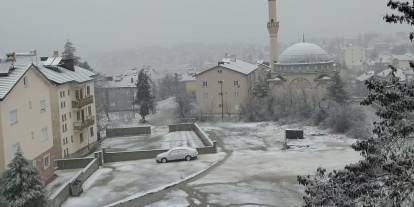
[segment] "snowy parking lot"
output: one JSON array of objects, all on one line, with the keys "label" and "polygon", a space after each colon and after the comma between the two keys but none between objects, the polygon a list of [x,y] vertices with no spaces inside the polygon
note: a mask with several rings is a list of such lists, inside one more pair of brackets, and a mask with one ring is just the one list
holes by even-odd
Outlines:
[{"label": "snowy parking lot", "polygon": [[[340,168],[349,163],[357,162],[360,158],[359,154],[351,149],[350,145],[356,141],[343,135],[333,134],[326,130],[321,130],[315,127],[296,125],[280,125],[270,122],[264,123],[205,123],[200,125],[206,131],[222,145],[224,151],[232,153],[230,157],[221,165],[212,170],[205,176],[182,187],[170,191],[157,201],[153,202],[148,205],[153,207],[182,206],[268,206],[293,207],[302,205],[303,188],[296,183],[297,175],[313,174],[319,166],[329,169],[335,169]],[[282,151],[285,129],[304,129],[306,139],[289,141],[290,150]]]},{"label": "snowy parking lot", "polygon": [[224,157],[224,153],[201,155],[198,160],[187,162],[175,162],[163,164],[157,164],[154,159],[141,160],[125,162],[121,162],[106,164],[91,176],[83,185],[84,191],[80,197],[71,197],[61,206],[66,207],[99,207],[110,204],[119,200],[124,199],[130,196],[138,196],[150,191],[184,179],[191,175],[202,171],[208,168],[213,164]]}]

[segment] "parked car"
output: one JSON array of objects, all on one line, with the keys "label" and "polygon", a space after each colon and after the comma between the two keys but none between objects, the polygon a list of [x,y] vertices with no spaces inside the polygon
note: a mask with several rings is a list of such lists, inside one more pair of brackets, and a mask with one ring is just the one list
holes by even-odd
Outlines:
[{"label": "parked car", "polygon": [[185,147],[177,147],[173,148],[168,151],[157,155],[156,160],[159,163],[165,163],[170,161],[183,160],[189,161],[193,159],[196,159],[198,155],[198,153],[196,149]]}]

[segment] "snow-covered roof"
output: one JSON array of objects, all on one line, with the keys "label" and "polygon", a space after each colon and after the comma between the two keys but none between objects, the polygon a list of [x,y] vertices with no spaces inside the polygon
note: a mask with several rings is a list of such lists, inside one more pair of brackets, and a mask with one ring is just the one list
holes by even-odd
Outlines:
[{"label": "snow-covered roof", "polygon": [[413,61],[414,59],[414,55],[410,53],[406,53],[408,54],[400,55],[393,55],[391,56],[395,59],[397,59],[401,61]]},{"label": "snow-covered roof", "polygon": [[23,76],[31,67],[32,63],[24,58],[22,58],[16,57],[15,61],[0,61],[0,68],[2,72],[2,74],[0,74],[0,100],[3,100],[12,89]]},{"label": "snow-covered roof", "polygon": [[327,52],[317,45],[315,44],[305,42],[301,42],[293,45],[289,47],[280,55],[278,64],[311,64],[320,63],[333,62],[333,58]]},{"label": "snow-covered roof", "polygon": [[[247,75],[256,70],[258,67],[257,65],[245,62],[236,58],[225,58],[220,61],[218,66],[229,69],[243,74]],[[198,75],[199,75],[212,69],[218,67],[216,66],[217,67],[210,68],[199,73]]]},{"label": "snow-covered roof", "polygon": [[361,75],[356,78],[357,80],[362,82],[367,80],[374,76],[375,74],[375,72],[373,71],[368,71]]},{"label": "snow-covered roof", "polygon": [[50,57],[45,60],[40,62],[39,66],[38,67],[39,69],[48,80],[53,82],[57,84],[62,84],[71,82],[82,83],[88,81],[90,81],[94,79],[95,73],[93,72],[77,66],[74,66],[74,70],[70,70],[63,67],[61,61],[64,59],[61,57]]},{"label": "snow-covered roof", "polygon": [[[399,78],[401,80],[399,81],[403,81],[407,80],[406,74],[405,74],[403,70],[399,69],[398,68],[395,74],[395,76]],[[377,74],[376,76],[383,78],[385,78],[389,76],[391,74],[392,70],[393,69],[387,69]]]},{"label": "snow-covered roof", "polygon": [[138,70],[134,68],[134,69],[127,70],[125,73],[116,75],[112,77],[112,80],[108,80],[102,81],[101,82],[99,87],[104,88],[132,88],[136,87],[137,82],[138,78]]}]

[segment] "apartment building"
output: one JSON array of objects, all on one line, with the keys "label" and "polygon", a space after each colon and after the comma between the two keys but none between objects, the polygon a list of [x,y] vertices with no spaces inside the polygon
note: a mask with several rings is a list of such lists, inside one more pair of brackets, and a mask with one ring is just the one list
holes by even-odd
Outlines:
[{"label": "apartment building", "polygon": [[31,56],[22,55],[17,58],[15,53],[7,54],[7,58],[0,60],[0,173],[2,173],[13,158],[19,147],[25,158],[32,161],[33,165],[38,171],[45,182],[51,181],[54,177],[54,161],[55,153],[53,145],[52,122],[51,117],[52,115],[50,93],[50,83],[32,62]]},{"label": "apartment building", "polygon": [[52,112],[51,117],[53,125],[53,137],[56,150],[60,156],[64,158],[73,157],[77,157],[85,155],[93,149],[97,142],[96,114],[94,90],[94,73],[74,65],[74,60],[62,58],[56,55],[52,57],[40,57],[39,71],[48,79],[51,84],[49,88],[51,107]]},{"label": "apartment building", "polygon": [[365,48],[360,47],[356,46],[348,46],[341,49],[341,54],[340,59],[341,57],[341,63],[345,64],[346,66],[350,68],[358,66],[362,66],[362,65],[366,60],[366,52]]},{"label": "apartment building", "polygon": [[196,92],[198,108],[201,114],[208,115],[217,115],[223,113],[226,115],[239,114],[242,106],[248,101],[248,97],[252,95],[252,91],[255,83],[263,78],[263,74],[259,71],[266,71],[263,67],[245,62],[235,58],[225,58],[221,61],[219,61],[217,66],[208,69],[196,74]]}]

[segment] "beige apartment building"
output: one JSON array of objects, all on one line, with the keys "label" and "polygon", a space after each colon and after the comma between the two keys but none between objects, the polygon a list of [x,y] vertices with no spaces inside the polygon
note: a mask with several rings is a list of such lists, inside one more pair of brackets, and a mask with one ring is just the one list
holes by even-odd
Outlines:
[{"label": "beige apartment building", "polygon": [[349,69],[350,68],[358,66],[362,66],[362,65],[366,60],[366,52],[365,48],[357,46],[348,46],[341,49],[341,63],[346,65]]},{"label": "beige apartment building", "polygon": [[75,66],[73,60],[66,60],[58,56],[51,57],[42,57],[39,65],[39,69],[44,76],[48,79],[51,84],[49,88],[52,115],[54,144],[59,157],[67,158],[70,157],[78,157],[86,154],[92,150],[97,143],[96,110],[95,106],[94,85],[94,73],[85,69]]},{"label": "beige apartment building", "polygon": [[54,162],[55,152],[53,146],[52,121],[50,117],[52,116],[52,110],[50,96],[50,84],[37,67],[32,64],[28,56],[29,61],[24,60],[28,57],[22,57],[16,60],[15,54],[9,54],[7,58],[0,61],[0,173],[2,173],[13,158],[18,148],[22,151],[26,159],[31,160],[34,166],[39,172],[43,180],[47,182],[54,178]]},{"label": "beige apartment building", "polygon": [[260,66],[248,63],[235,58],[229,59],[230,58],[225,58],[216,66],[196,74],[196,93],[199,112],[203,115],[220,115],[222,112],[227,116],[239,114],[243,105],[248,101],[248,97],[252,94],[252,90],[255,83],[259,80],[263,73],[260,72],[262,68]]}]

